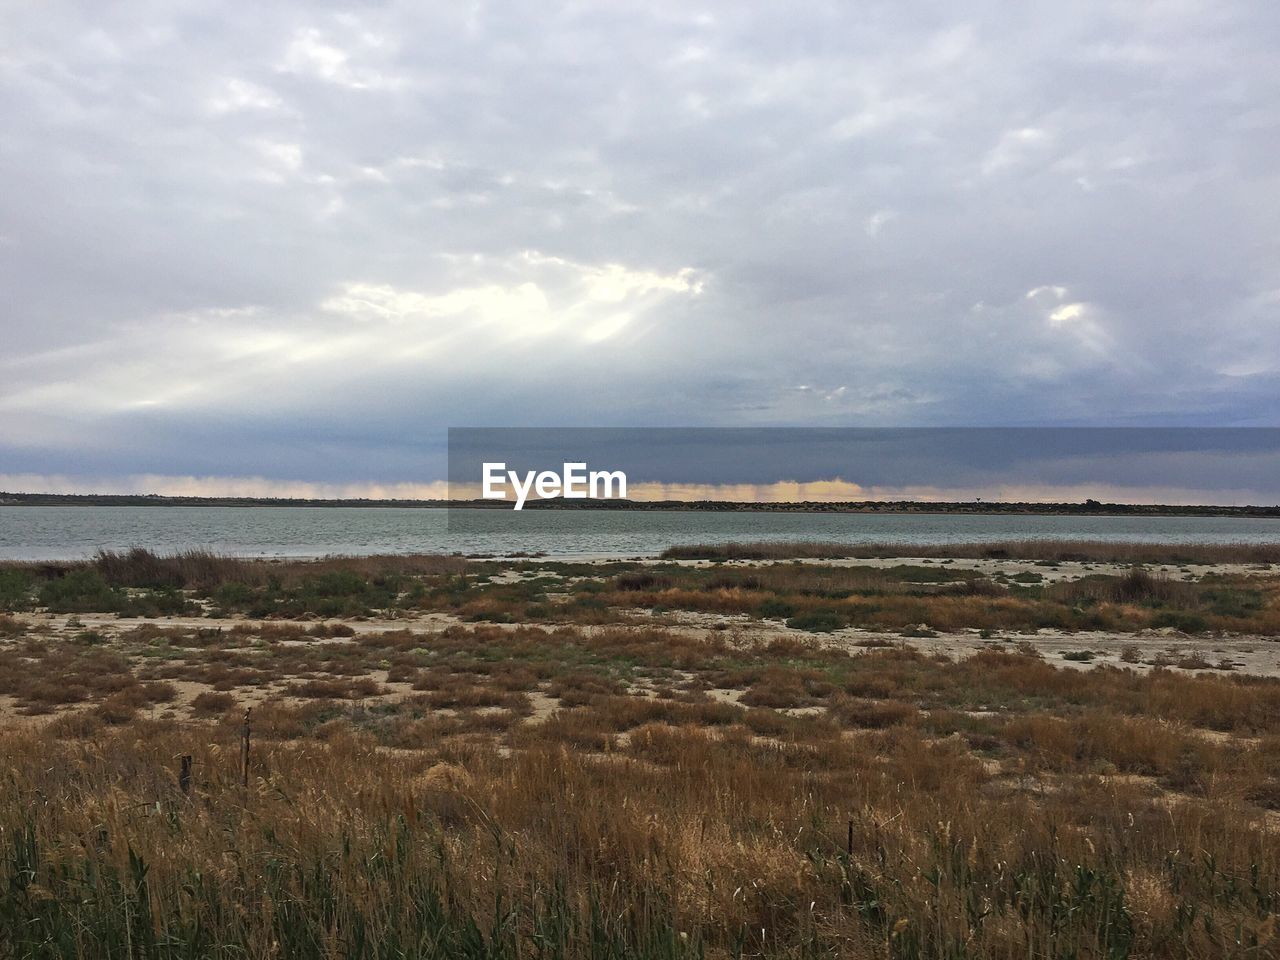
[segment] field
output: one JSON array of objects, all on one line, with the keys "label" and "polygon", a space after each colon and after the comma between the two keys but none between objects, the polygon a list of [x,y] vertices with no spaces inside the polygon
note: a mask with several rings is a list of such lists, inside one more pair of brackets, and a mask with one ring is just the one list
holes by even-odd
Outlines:
[{"label": "field", "polygon": [[657,561],[593,562],[419,556],[280,562],[130,551],[78,564],[0,566],[0,956],[69,958],[740,957],[963,958],[1280,957],[1280,549],[998,544],[923,549],[741,544],[676,549]]}]

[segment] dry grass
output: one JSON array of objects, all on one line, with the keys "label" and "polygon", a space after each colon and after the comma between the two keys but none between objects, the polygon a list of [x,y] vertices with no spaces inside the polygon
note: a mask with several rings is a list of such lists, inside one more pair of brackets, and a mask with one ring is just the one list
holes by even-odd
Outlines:
[{"label": "dry grass", "polygon": [[322,699],[356,699],[378,695],[381,690],[380,684],[369,678],[357,679],[314,679],[287,685],[284,690],[284,694],[292,697]]},{"label": "dry grass", "polygon": [[192,715],[197,717],[222,715],[237,705],[236,697],[228,693],[207,691],[198,694],[192,699],[191,708]]},{"label": "dry grass", "polygon": [[1024,540],[943,544],[849,544],[825,542],[751,542],[683,545],[670,547],[661,554],[665,560],[783,560],[801,558],[821,559],[910,557],[915,558],[960,558],[1015,559],[1051,562],[1107,562],[1129,564],[1215,564],[1232,563],[1271,564],[1280,563],[1280,544],[1147,544],[1127,542]]},{"label": "dry grass", "polygon": [[[0,733],[12,771],[0,787],[0,818],[9,845],[0,902],[13,951],[44,957],[39,945],[64,929],[170,945],[156,956],[201,956],[192,923],[247,956],[383,956],[351,944],[352,932],[413,957],[424,933],[458,957],[471,936],[487,956],[517,956],[552,941],[564,956],[792,955],[807,950],[850,957],[1023,956],[1048,956],[1265,956],[1271,943],[1280,856],[1245,794],[1267,800],[1276,757],[1243,745],[1218,755],[1186,732],[1116,716],[1012,721],[1001,735],[1012,776],[993,774],[961,737],[938,738],[916,728],[910,714],[856,713],[884,730],[850,740],[824,723],[791,721],[788,732],[763,737],[743,722],[743,711],[616,698],[519,728],[513,756],[440,722],[418,732],[411,752],[386,752],[351,722],[260,714],[248,792],[240,790],[234,722],[215,734],[133,720],[101,716],[88,741],[69,729]],[[176,756],[195,755],[195,795],[186,799],[176,788]],[[1158,783],[1098,776],[1107,769],[1165,779],[1186,789],[1171,803]],[[98,956],[88,942],[70,955]],[[1213,922],[1184,923],[1188,910]]]},{"label": "dry grass", "polygon": [[[1274,834],[1280,797],[1280,681],[1218,671],[1194,676],[1168,669],[1064,669],[1016,649],[986,650],[960,662],[893,645],[844,650],[796,633],[757,643],[727,630],[703,632],[632,623],[626,610],[651,598],[734,613],[767,602],[873,613],[888,622],[973,625],[1057,607],[1108,610],[1129,622],[1203,601],[1231,621],[1275,615],[1270,580],[1254,596],[1233,582],[1182,584],[1138,573],[1027,590],[971,591],[971,575],[908,569],[872,572],[790,566],[749,571],[560,570],[525,583],[433,569],[413,603],[457,611],[478,599],[517,617],[522,604],[587,611],[601,623],[489,624],[356,631],[332,620],[145,627],[44,636],[16,617],[0,648],[0,691],[19,712],[47,717],[0,729],[0,955],[40,958],[349,957],[714,957],[984,958],[1261,957],[1276,955],[1280,857]],[[241,706],[253,704],[248,787],[240,786]],[[192,792],[177,788],[179,757],[195,757]],[[174,685],[201,684],[188,703]],[[372,563],[369,578],[395,572]]]},{"label": "dry grass", "polygon": [[403,587],[431,580],[446,580],[464,572],[469,564],[460,558],[437,555],[359,557],[332,557],[319,560],[272,560],[229,557],[202,551],[185,551],[165,556],[139,547],[124,551],[103,551],[88,561],[51,564],[0,562],[0,610],[26,610],[39,605],[61,612],[116,612],[146,616],[195,612],[186,601],[193,597],[209,600],[228,612],[243,610],[262,616],[277,612],[292,616],[314,614],[322,616],[353,615],[408,600]]},{"label": "dry grass", "polygon": [[909,631],[923,624],[934,630],[984,629],[993,631],[1060,630],[1101,630],[1119,632],[1168,627],[1191,633],[1227,631],[1268,636],[1280,634],[1280,577],[1272,575],[1216,574],[1195,580],[1181,579],[1135,567],[1123,573],[1088,573],[1045,585],[1037,575],[993,580],[981,571],[938,565],[906,564],[884,567],[836,567],[818,564],[772,564],[750,568],[704,569],[670,566],[639,576],[623,574],[605,582],[606,590],[595,595],[610,608],[641,607],[784,619],[798,629],[827,632],[849,626],[889,632]]},{"label": "dry grass", "polygon": [[100,551],[90,563],[110,585],[120,587],[164,587],[210,589],[229,581],[246,582],[255,577],[255,562],[197,550],[189,550],[166,556],[138,547],[125,551]]},{"label": "dry grass", "polygon": [[189,550],[163,556],[138,546],[125,551],[100,551],[89,563],[111,585],[130,587],[178,587],[199,590],[210,590],[227,583],[241,583],[260,587],[273,578],[285,585],[295,584],[306,578],[336,573],[348,573],[367,579],[394,574],[416,576],[461,572],[466,562],[458,558],[436,555],[326,557],[318,560],[271,560],[237,558],[200,550]]}]

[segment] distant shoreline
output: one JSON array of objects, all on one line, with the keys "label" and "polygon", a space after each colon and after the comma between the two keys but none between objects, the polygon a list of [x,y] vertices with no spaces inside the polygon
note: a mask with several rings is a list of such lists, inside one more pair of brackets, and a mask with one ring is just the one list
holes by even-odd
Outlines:
[{"label": "distant shoreline", "polygon": [[[1048,503],[967,501],[963,502],[879,501],[821,502],[652,501],[608,500],[569,501],[556,499],[526,502],[525,510],[610,510],[716,512],[876,514],[1134,516],[1184,516],[1262,518],[1280,518],[1280,505],[1268,506],[1178,505],[1105,503],[1097,501]],[[193,497],[146,495],[47,494],[0,492],[0,506],[68,506],[249,507],[475,509],[510,509],[506,503],[489,500],[333,499],[228,497]]]}]

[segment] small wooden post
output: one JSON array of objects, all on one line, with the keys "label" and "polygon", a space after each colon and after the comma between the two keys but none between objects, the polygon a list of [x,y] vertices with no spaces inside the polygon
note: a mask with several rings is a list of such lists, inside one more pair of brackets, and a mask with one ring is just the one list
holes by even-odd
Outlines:
[{"label": "small wooden post", "polygon": [[251,708],[247,707],[244,712],[241,749],[241,772],[242,786],[247,788],[249,771],[251,732],[250,720]]},{"label": "small wooden post", "polygon": [[180,768],[178,782],[181,791],[184,795],[189,796],[191,788],[192,768],[193,757],[190,755],[182,755],[180,759]]},{"label": "small wooden post", "polygon": [[851,859],[853,850],[854,834],[854,824],[852,819],[848,821],[846,851],[847,857]]}]

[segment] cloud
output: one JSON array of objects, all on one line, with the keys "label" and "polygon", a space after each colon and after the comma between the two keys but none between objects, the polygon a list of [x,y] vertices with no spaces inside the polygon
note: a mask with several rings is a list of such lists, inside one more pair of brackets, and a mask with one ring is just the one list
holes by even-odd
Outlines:
[{"label": "cloud", "polygon": [[[394,89],[402,84],[403,80],[367,63],[358,63],[357,59],[377,59],[389,44],[386,38],[373,33],[349,29],[344,31],[344,36],[356,40],[355,50],[342,48],[316,28],[305,28],[297,31],[288,44],[281,62],[277,68],[280,72],[298,74],[356,90],[381,90]],[[344,18],[348,24],[354,24],[354,18]]]},{"label": "cloud", "polygon": [[684,268],[666,275],[650,271],[630,269],[620,264],[587,265],[527,250],[505,262],[490,264],[480,257],[464,258],[454,261],[465,273],[510,276],[513,282],[458,287],[436,294],[400,289],[388,284],[353,282],[344,285],[342,291],[319,304],[323,310],[364,322],[408,323],[431,327],[444,320],[455,326],[459,322],[469,322],[485,334],[502,338],[528,338],[555,334],[600,341],[623,330],[618,318],[631,315],[613,310],[645,311],[670,294],[700,295],[705,282],[693,268]]},{"label": "cloud", "polygon": [[307,499],[395,499],[418,500],[448,499],[449,486],[446,481],[427,483],[321,483],[312,481],[271,479],[263,477],[142,475],[100,477],[24,474],[0,474],[0,490],[41,492],[51,494],[128,495],[154,495],[174,497],[187,497]]},{"label": "cloud", "polygon": [[1016,165],[1027,162],[1044,150],[1051,140],[1050,136],[1045,130],[1034,127],[1024,127],[1004,132],[982,162],[982,173],[989,177]]},{"label": "cloud", "polygon": [[0,107],[8,120],[0,156],[0,280],[6,292],[0,359],[0,469],[49,475],[261,476],[347,483],[357,462],[387,482],[421,481],[422,450],[451,423],[631,423],[676,424],[1275,423],[1280,416],[1280,265],[1272,251],[1280,214],[1272,37],[1280,12],[1261,4],[1036,7],[1015,18],[995,8],[915,10],[884,2],[787,10],[754,1],[703,11],[664,1],[644,6],[226,4],[208,16],[124,0],[107,6],[9,5],[0,16]]},{"label": "cloud", "polygon": [[1054,285],[1037,287],[1027,293],[1025,299],[1032,302],[1040,310],[1049,329],[1070,336],[1080,347],[1112,363],[1123,363],[1128,359],[1121,353],[1109,332],[1097,306],[1086,302],[1069,300],[1069,290],[1065,286]]},{"label": "cloud", "polygon": [[873,237],[878,236],[884,226],[896,217],[896,213],[891,210],[879,210],[867,217],[865,224],[865,230],[868,236]]},{"label": "cloud", "polygon": [[[765,483],[629,483],[628,499],[639,502],[833,503],[858,502],[892,503],[906,501],[930,503],[974,502],[1081,503],[1090,498],[1105,503],[1238,506],[1268,504],[1275,500],[1275,491],[1236,487],[1183,487],[1167,485],[1122,485],[1113,483],[1039,484],[866,486],[839,478],[824,480]],[[272,479],[263,477],[139,475],[102,477],[26,474],[0,474],[0,490],[56,494],[116,495],[156,495],[173,497],[408,500],[481,499],[481,485],[452,484],[442,480],[424,483],[345,482],[341,483]],[[506,499],[515,499],[508,487]]]},{"label": "cloud", "polygon": [[[674,296],[694,301],[704,291],[705,275],[688,267],[667,273],[631,268],[617,263],[587,264],[524,250],[512,257],[443,257],[436,289],[413,289],[375,281],[347,281],[300,317],[258,306],[172,313],[111,331],[91,345],[16,357],[0,364],[11,384],[0,398],[0,443],[30,444],[43,432],[45,446],[75,449],[90,445],[103,428],[90,419],[78,430],[73,425],[87,410],[119,422],[142,416],[180,421],[216,408],[242,416],[260,415],[266,389],[272,410],[307,420],[333,414],[335,404],[352,404],[351,390],[368,381],[401,381],[413,389],[420,371],[438,366],[424,392],[437,405],[445,393],[459,393],[467,382],[486,377],[496,385],[524,351],[550,342],[561,355],[574,345],[584,352],[549,360],[548,374],[567,382],[578,362],[625,336],[631,326],[648,322]],[[198,366],[171,365],[170,357],[200,357]],[[346,393],[319,395],[318,385],[342,388]],[[50,436],[48,424],[57,417],[63,436]]]},{"label": "cloud", "polygon": [[273,111],[282,105],[282,99],[271,90],[249,81],[233,77],[222,81],[215,92],[209,96],[206,102],[207,109],[214,115],[233,113],[244,111]]}]

